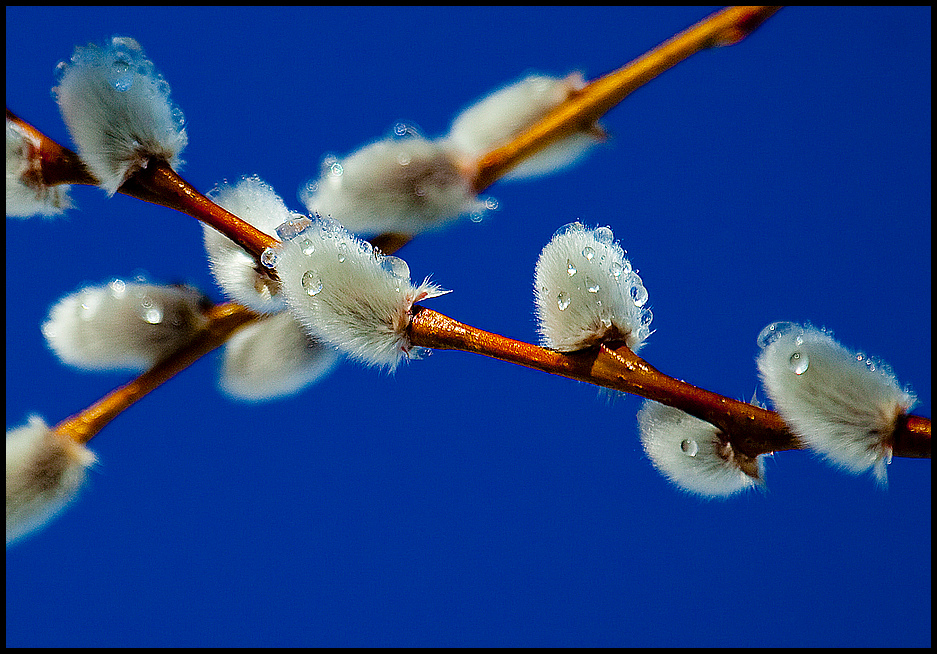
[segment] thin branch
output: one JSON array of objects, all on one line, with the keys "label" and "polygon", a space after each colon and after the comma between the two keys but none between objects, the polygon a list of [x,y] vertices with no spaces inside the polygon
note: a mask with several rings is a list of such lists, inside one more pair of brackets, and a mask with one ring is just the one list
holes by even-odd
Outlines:
[{"label": "thin branch", "polygon": [[[471,327],[425,307],[415,306],[408,336],[415,346],[471,352],[557,375],[645,397],[682,410],[716,426],[725,433],[736,450],[750,457],[777,451],[805,448],[777,413],[705,390],[661,373],[621,343],[610,343],[567,354],[550,350]],[[930,459],[930,420],[919,416],[909,416],[895,427],[893,456]]]},{"label": "thin branch", "polygon": [[[621,344],[610,343],[571,354],[563,354],[470,327],[430,310],[416,306],[409,333],[415,346],[468,351],[563,376],[643,396],[677,407],[722,429],[740,452],[749,456],[803,447],[776,413],[701,389],[661,373]],[[510,143],[483,156],[474,185],[480,193],[521,161],[554,142],[577,131],[591,129],[595,121],[634,90],[700,50],[740,42],[780,7],[732,7],[710,16],[627,65],[591,83]],[[60,423],[55,429],[85,443],[120,412],[208,352],[224,343],[237,328],[261,317],[233,303],[214,307],[208,327],[188,344],[133,381],[116,390],[86,410]],[[265,249],[280,243],[214,203],[181,178],[166,162],[153,161],[122,185],[118,192],[181,211],[211,225],[258,259]],[[38,178],[43,184],[98,184],[74,152],[58,144],[7,110],[7,119],[17,122],[30,136],[40,151]],[[906,415],[894,433],[894,456],[930,458],[930,419]],[[409,242],[409,238],[398,234],[383,234],[371,241],[388,255]]]},{"label": "thin branch", "polygon": [[189,366],[204,355],[225,343],[236,330],[260,317],[254,312],[233,302],[213,306],[207,313],[209,323],[186,344],[156,364],[149,370],[130,382],[114,390],[86,409],[58,423],[53,430],[85,444],[114,418],[150,392]]},{"label": "thin branch", "polygon": [[592,131],[597,120],[632,92],[667,70],[701,50],[738,43],[781,8],[776,6],[737,6],[727,8],[708,17],[626,65],[590,83],[510,142],[484,155],[479,161],[473,187],[476,193],[481,193],[522,161],[555,142],[580,131]]}]

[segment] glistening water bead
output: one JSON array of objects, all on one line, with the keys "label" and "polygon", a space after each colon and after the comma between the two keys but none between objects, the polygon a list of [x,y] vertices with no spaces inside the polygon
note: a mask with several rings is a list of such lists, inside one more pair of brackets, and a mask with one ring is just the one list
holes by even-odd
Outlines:
[{"label": "glistening water bead", "polygon": [[681,442],[681,449],[683,453],[690,457],[695,457],[699,451],[699,447],[696,441],[692,439],[686,439]]},{"label": "glistening water bead", "polygon": [[797,375],[801,375],[805,373],[809,365],[809,358],[806,354],[799,352],[794,352],[790,358],[789,362],[791,370]]},{"label": "glistening water bead", "polygon": [[766,326],[760,333],[757,338],[757,344],[759,348],[764,349],[769,345],[785,334],[795,329],[799,329],[799,326],[791,322],[783,321],[777,321]]},{"label": "glistening water bead", "polygon": [[322,281],[317,272],[309,270],[304,273],[301,279],[301,285],[309,296],[315,296],[322,290],[323,286]]},{"label": "glistening water bead", "polygon": [[562,290],[557,296],[557,300],[558,308],[562,311],[566,309],[571,303],[571,298],[569,294]]},{"label": "glistening water bead", "polygon": [[266,267],[271,269],[275,268],[277,262],[278,256],[277,251],[273,248],[267,247],[261,255],[260,260],[262,264]]}]

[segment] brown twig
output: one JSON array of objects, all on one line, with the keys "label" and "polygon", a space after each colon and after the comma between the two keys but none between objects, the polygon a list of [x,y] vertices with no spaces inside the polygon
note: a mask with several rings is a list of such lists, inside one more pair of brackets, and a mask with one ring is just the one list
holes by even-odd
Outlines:
[{"label": "brown twig", "polygon": [[[679,408],[722,429],[738,451],[749,456],[803,447],[776,413],[719,395],[662,374],[623,345],[610,343],[571,354],[563,354],[470,327],[431,310],[416,306],[409,332],[413,345],[474,352],[539,370],[643,396]],[[479,193],[524,159],[565,136],[592,126],[596,120],[638,87],[702,49],[738,43],[780,8],[776,7],[732,7],[715,14],[679,34],[633,62],[593,82],[511,142],[487,154],[481,160],[474,185]],[[224,343],[236,329],[260,317],[256,313],[232,303],[212,308],[208,327],[186,345],[132,382],[116,390],[86,410],[60,423],[55,429],[85,443],[120,412],[208,352]],[[165,162],[153,161],[119,188],[120,193],[179,210],[210,225],[259,259],[265,249],[280,243],[212,202],[183,179]],[[42,184],[98,184],[76,155],[7,110],[7,118],[21,127],[38,150],[40,164],[33,173]],[[895,456],[930,458],[930,420],[917,416],[904,416],[893,437]],[[386,233],[372,239],[372,243],[389,255],[407,243],[410,237]]]},{"label": "brown twig", "polygon": [[[610,343],[567,354],[550,350],[471,327],[425,307],[415,306],[408,336],[415,346],[471,352],[546,372],[645,397],[682,410],[716,426],[727,435],[735,450],[753,458],[761,454],[792,449],[804,449],[804,445],[791,432],[777,413],[713,393],[661,373],[621,343]],[[908,415],[905,420],[899,421],[894,436],[894,457],[930,458],[930,419]]]},{"label": "brown twig", "polygon": [[150,392],[189,366],[201,357],[226,342],[237,329],[258,318],[258,314],[242,306],[232,303],[225,303],[211,308],[207,314],[208,324],[186,344],[156,364],[149,370],[130,382],[114,390],[86,409],[58,423],[53,430],[85,444],[114,418]]},{"label": "brown twig", "polygon": [[774,6],[735,6],[715,13],[617,70],[591,82],[510,142],[486,154],[479,160],[473,186],[476,193],[481,193],[522,161],[555,142],[580,131],[591,131],[597,120],[635,90],[687,58],[704,49],[738,43],[781,8]]}]

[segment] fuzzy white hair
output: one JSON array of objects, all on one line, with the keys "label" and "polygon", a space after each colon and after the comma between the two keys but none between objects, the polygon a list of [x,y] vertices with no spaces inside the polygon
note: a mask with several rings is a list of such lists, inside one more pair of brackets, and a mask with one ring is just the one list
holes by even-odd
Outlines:
[{"label": "fuzzy white hair", "polygon": [[471,187],[472,170],[465,168],[449,145],[415,136],[401,139],[389,139],[370,144],[340,160],[328,158],[324,161],[322,173],[318,180],[301,191],[301,199],[311,213],[334,219],[354,233],[372,234],[393,232],[412,235],[438,228],[464,215],[481,215],[487,208],[486,203],[477,198]]},{"label": "fuzzy white hair", "polygon": [[763,480],[763,456],[753,461],[733,451],[731,444],[721,438],[717,427],[677,409],[647,399],[637,415],[641,440],[646,453],[656,468],[672,482],[685,491],[710,498],[725,497],[753,487]]},{"label": "fuzzy white hair", "polygon": [[377,253],[367,242],[358,240],[332,220],[317,220],[285,242],[279,250],[276,265],[283,291],[292,312],[310,335],[365,363],[393,369],[410,352],[411,346],[407,334],[413,303],[440,295],[445,292],[427,279],[417,286],[411,284],[407,264],[402,259]]},{"label": "fuzzy white hair", "polygon": [[542,345],[565,352],[578,350],[611,339],[623,339],[633,351],[637,351],[649,335],[652,313],[645,307],[647,292],[640,278],[632,269],[631,264],[607,227],[588,229],[578,222],[562,227],[544,248],[536,264],[534,284],[536,312]]},{"label": "fuzzy white hair", "polygon": [[62,115],[83,162],[98,179],[101,187],[113,195],[132,173],[146,166],[151,159],[165,160],[175,169],[182,164],[179,155],[187,143],[183,114],[169,99],[169,87],[135,40],[125,37],[113,37],[102,47],[91,45],[76,48],[69,63],[61,62],[57,68],[58,84],[53,90]]},{"label": "fuzzy white hair", "polygon": [[73,206],[69,197],[69,185],[45,185],[37,173],[41,166],[40,155],[40,144],[17,124],[7,118],[6,126],[6,216],[11,217],[25,218],[34,216],[55,217]]},{"label": "fuzzy white hair", "polygon": [[199,309],[203,296],[195,289],[183,286],[166,286],[129,282],[116,279],[105,285],[85,287],[60,299],[52,308],[41,329],[48,345],[64,363],[88,370],[120,370],[143,371],[188,341],[208,321]]},{"label": "fuzzy white hair", "polygon": [[291,313],[285,311],[240,328],[227,342],[224,350],[223,369],[220,385],[223,391],[233,398],[246,401],[265,401],[293,395],[325,376],[334,368],[340,358],[338,351],[307,335]]},{"label": "fuzzy white hair", "polygon": [[27,424],[7,431],[6,440],[6,539],[7,545],[41,527],[64,508],[76,495],[86,480],[87,469],[95,462],[95,455],[85,446],[51,430],[40,416],[29,416]]},{"label": "fuzzy white hair", "polygon": [[915,400],[914,395],[899,385],[890,367],[883,363],[845,348],[826,331],[787,322],[778,322],[767,326],[759,337],[758,369],[767,394],[775,408],[794,433],[811,448],[839,467],[858,474],[871,468],[880,483],[886,483],[886,467],[891,457],[891,438],[898,418],[909,411]]},{"label": "fuzzy white hair", "polygon": [[[506,143],[540,120],[572,94],[586,86],[581,73],[574,73],[564,78],[536,75],[527,76],[486,96],[464,110],[454,119],[447,138],[459,151],[476,158]],[[542,150],[513,168],[503,179],[518,179],[534,177],[556,172],[577,162],[598,141],[593,133],[578,132]]]},{"label": "fuzzy white hair", "polygon": [[[279,295],[279,284],[258,268],[256,259],[231,240],[203,222],[204,243],[211,270],[219,286],[227,297],[260,313],[275,313],[285,309],[285,303]],[[234,184],[220,183],[207,195],[217,204],[269,236],[275,236],[277,226],[298,215],[289,210],[274,189],[257,176],[244,176]]]}]

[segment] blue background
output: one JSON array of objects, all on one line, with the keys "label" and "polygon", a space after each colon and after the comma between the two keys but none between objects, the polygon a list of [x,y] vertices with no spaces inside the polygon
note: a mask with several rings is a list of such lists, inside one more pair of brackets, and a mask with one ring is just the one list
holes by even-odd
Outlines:
[{"label": "blue background", "polygon": [[[850,477],[804,452],[782,452],[767,462],[767,491],[711,503],[679,492],[656,473],[641,451],[634,422],[640,399],[604,395],[591,386],[464,353],[440,352],[388,375],[347,363],[298,397],[259,405],[233,403],[216,391],[218,357],[210,355],[119,417],[91,443],[101,462],[80,500],[46,530],[7,552],[7,646],[587,645],[828,646],[929,645],[931,636],[931,462],[896,458],[884,492],[868,476]],[[648,286],[656,331],[641,354],[665,372],[742,400],[756,391],[755,336],[771,320],[808,321],[831,328],[845,345],[882,357],[919,395],[918,413],[931,416],[930,8],[788,8],[738,46],[700,53],[633,94],[603,119],[611,141],[572,171],[537,181],[496,184],[489,192],[501,205],[489,218],[418,239],[401,251],[416,279],[428,274],[454,292],[425,304],[465,322],[519,339],[536,341],[531,292],[533,262],[556,228],[574,220],[611,226]],[[183,175],[200,188],[258,173],[297,210],[296,191],[327,153],[346,154],[406,120],[437,137],[461,107],[527,72],[605,74],[712,12],[715,8],[417,9],[43,8],[7,8],[7,105],[61,143],[71,144],[50,94],[54,66],[78,45],[117,34],[136,37],[165,76],[189,123]],[[20,425],[32,411],[54,424],[91,403],[128,377],[77,372],[60,364],[45,346],[38,328],[52,302],[82,285],[145,271],[154,281],[190,281],[220,300],[205,263],[199,224],[181,214],[88,187],[72,191],[79,208],[63,220],[7,221],[7,426]]]}]

